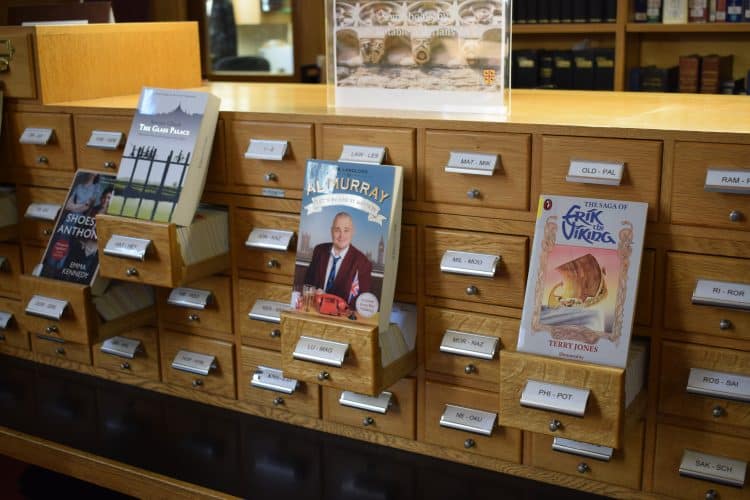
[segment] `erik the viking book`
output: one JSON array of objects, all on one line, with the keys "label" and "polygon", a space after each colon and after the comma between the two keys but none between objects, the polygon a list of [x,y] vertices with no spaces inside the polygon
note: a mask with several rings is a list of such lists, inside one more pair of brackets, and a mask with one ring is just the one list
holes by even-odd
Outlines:
[{"label": "erik the viking book", "polygon": [[123,153],[115,185],[115,194],[107,214],[164,222],[172,222],[181,226],[188,226],[193,219],[204,188],[219,111],[219,99],[210,93],[150,88],[146,87],[142,91]]},{"label": "erik the viking book", "polygon": [[43,256],[39,275],[43,277],[87,285],[91,285],[96,276],[99,265],[95,216],[106,211],[112,195],[115,176],[89,171],[77,170],[64,205],[61,210]]},{"label": "erik the viking book", "polygon": [[628,354],[638,284],[647,212],[647,203],[542,195],[540,199],[532,253],[518,342],[518,351],[625,368]]},{"label": "erik the viking book", "polygon": [[388,330],[394,294],[400,242],[402,189],[402,168],[397,166],[364,164],[317,160],[309,160],[307,164],[299,229],[292,307],[300,311],[379,326],[381,333]]}]

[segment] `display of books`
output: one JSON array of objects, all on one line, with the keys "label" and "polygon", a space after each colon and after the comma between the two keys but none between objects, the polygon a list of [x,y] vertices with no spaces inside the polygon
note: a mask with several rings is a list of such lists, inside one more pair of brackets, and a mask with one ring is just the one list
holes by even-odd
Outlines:
[{"label": "display of books", "polygon": [[626,366],[637,292],[647,212],[647,203],[542,195],[540,199],[532,253],[518,342],[518,351],[619,367]]},{"label": "display of books", "polygon": [[106,211],[112,195],[115,176],[91,171],[78,170],[75,174],[64,204],[58,216],[54,229],[42,258],[39,276],[47,278],[88,285],[92,285],[97,275],[99,263],[96,229],[96,215]]},{"label": "display of books", "polygon": [[297,311],[379,326],[380,333],[388,331],[394,294],[400,242],[402,191],[402,168],[397,166],[351,163],[317,160],[309,160],[307,164],[299,229],[292,305]]},{"label": "display of books", "polygon": [[193,219],[204,188],[219,111],[219,99],[210,93],[151,88],[146,87],[142,91],[123,153],[115,185],[115,193],[107,214],[172,223],[187,227]]},{"label": "display of books", "polygon": [[509,88],[510,0],[450,0],[432,1],[414,0],[398,1],[376,0],[327,0],[328,46],[328,73],[332,78],[335,103],[337,107],[365,107],[506,114]]}]

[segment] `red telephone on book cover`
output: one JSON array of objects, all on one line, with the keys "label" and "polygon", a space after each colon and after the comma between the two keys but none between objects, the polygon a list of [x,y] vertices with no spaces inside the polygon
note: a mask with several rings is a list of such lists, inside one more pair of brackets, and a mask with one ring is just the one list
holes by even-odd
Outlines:
[{"label": "red telephone on book cover", "polygon": [[317,304],[319,313],[328,315],[339,316],[345,314],[349,308],[345,300],[336,295],[328,293],[323,293],[315,297]]}]

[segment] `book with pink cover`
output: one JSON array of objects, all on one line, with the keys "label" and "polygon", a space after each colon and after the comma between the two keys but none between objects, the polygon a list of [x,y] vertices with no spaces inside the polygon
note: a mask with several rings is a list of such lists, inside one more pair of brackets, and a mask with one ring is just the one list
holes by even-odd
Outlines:
[{"label": "book with pink cover", "polygon": [[620,367],[626,366],[636,300],[648,204],[637,202],[541,195],[539,202],[533,247],[518,342],[518,351],[566,359]]}]

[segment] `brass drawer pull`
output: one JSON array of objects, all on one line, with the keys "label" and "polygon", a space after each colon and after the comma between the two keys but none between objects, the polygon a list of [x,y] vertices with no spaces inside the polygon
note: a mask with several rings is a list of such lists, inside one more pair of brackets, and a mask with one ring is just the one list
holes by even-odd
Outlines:
[{"label": "brass drawer pull", "polygon": [[587,463],[583,462],[580,462],[576,468],[577,472],[583,474],[590,471],[591,470]]},{"label": "brass drawer pull", "polygon": [[131,366],[128,362],[124,362],[120,364],[120,368],[124,370],[130,370]]},{"label": "brass drawer pull", "polygon": [[199,315],[194,313],[193,314],[189,314],[187,319],[192,322],[199,321],[200,319]]},{"label": "brass drawer pull", "polygon": [[733,325],[731,321],[731,320],[726,319],[722,319],[720,320],[720,324],[719,326],[720,330],[726,330],[731,329]]},{"label": "brass drawer pull", "polygon": [[138,271],[136,268],[132,267],[131,267],[126,270],[126,276],[131,277],[138,276]]},{"label": "brass drawer pull", "polygon": [[270,269],[276,268],[280,267],[279,261],[275,259],[270,259],[267,263],[267,267]]},{"label": "brass drawer pull", "polygon": [[37,157],[37,163],[42,164],[49,164],[49,161],[47,157],[43,155],[41,155]]},{"label": "brass drawer pull", "polygon": [[475,365],[473,364],[469,364],[465,366],[464,371],[467,375],[468,374],[476,373],[477,370]]},{"label": "brass drawer pull", "polygon": [[372,417],[368,416],[364,418],[362,423],[364,427],[365,426],[370,426],[374,424],[375,422],[375,421]]},{"label": "brass drawer pull", "polygon": [[279,396],[279,397],[274,398],[273,403],[274,406],[277,406],[284,405],[285,401],[284,402],[284,398]]},{"label": "brass drawer pull", "polygon": [[555,419],[553,419],[549,424],[549,429],[551,432],[555,432],[562,428],[562,424],[559,420]]},{"label": "brass drawer pull", "polygon": [[467,192],[467,197],[470,199],[478,199],[482,196],[480,190],[473,188],[468,191]]},{"label": "brass drawer pull", "polygon": [[105,161],[103,165],[105,167],[103,168],[111,169],[115,169],[117,165],[116,164],[114,161]]},{"label": "brass drawer pull", "polygon": [[192,386],[197,388],[203,385],[203,381],[199,379],[194,379],[192,382]]},{"label": "brass drawer pull", "polygon": [[65,349],[62,347],[57,347],[55,352],[59,355],[65,355]]},{"label": "brass drawer pull", "polygon": [[712,415],[714,418],[718,418],[722,417],[726,415],[726,411],[723,407],[717,405],[717,406],[713,407],[712,411]]},{"label": "brass drawer pull", "polygon": [[278,180],[278,175],[273,172],[267,172],[264,177],[267,182],[273,182]]},{"label": "brass drawer pull", "polygon": [[274,338],[278,338],[281,336],[281,332],[279,329],[275,329],[270,332],[270,337]]},{"label": "brass drawer pull", "polygon": [[469,449],[473,448],[476,444],[475,440],[471,438],[467,438],[464,442],[464,448]]},{"label": "brass drawer pull", "polygon": [[466,294],[472,296],[476,295],[479,293],[479,289],[475,286],[473,285],[471,285],[467,287],[465,291]]},{"label": "brass drawer pull", "polygon": [[732,222],[738,222],[742,220],[743,218],[743,213],[737,210],[732,210],[729,215],[729,220]]},{"label": "brass drawer pull", "polygon": [[326,371],[321,371],[317,376],[318,380],[321,381],[327,380],[330,378],[330,374]]},{"label": "brass drawer pull", "polygon": [[53,333],[58,333],[59,331],[58,327],[55,325],[50,325],[45,328],[46,333],[50,334]]}]

